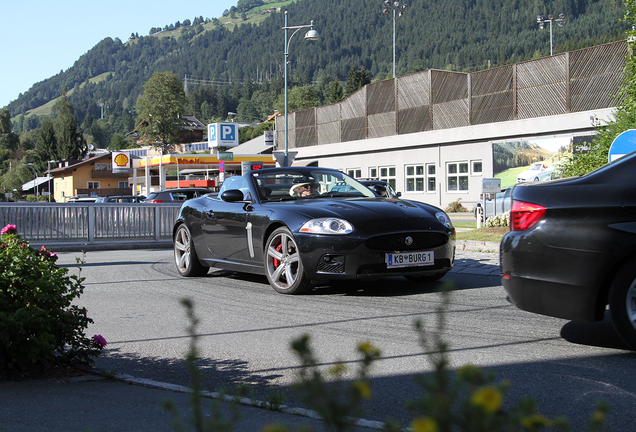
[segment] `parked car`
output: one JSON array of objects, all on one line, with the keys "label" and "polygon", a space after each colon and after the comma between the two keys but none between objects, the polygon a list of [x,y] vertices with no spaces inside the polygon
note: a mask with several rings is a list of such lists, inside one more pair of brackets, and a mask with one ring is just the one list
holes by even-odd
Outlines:
[{"label": "parked car", "polygon": [[211,193],[213,192],[206,188],[174,188],[150,193],[144,201],[146,203],[159,203],[179,201],[184,201]]},{"label": "parked car", "polygon": [[519,174],[517,178],[517,183],[537,181],[544,181],[552,179],[554,168],[547,165],[543,162],[538,162],[533,164],[526,170]]},{"label": "parked car", "polygon": [[539,183],[516,184],[512,192],[511,231],[504,236],[501,242],[501,268],[503,285],[514,305],[523,310],[571,320],[591,322],[603,319],[608,303],[612,322],[618,333],[632,349],[636,349],[636,189],[633,184],[636,170],[636,151],[584,176]]},{"label": "parked car", "polygon": [[390,184],[384,181],[379,180],[375,179],[362,179],[358,181],[368,187],[379,195],[383,197],[392,198],[398,198],[401,196],[401,192],[397,192],[392,188]]},{"label": "parked car", "polygon": [[65,202],[70,203],[95,203],[98,198],[99,197],[71,197]]},{"label": "parked car", "polygon": [[101,197],[97,198],[96,203],[139,203],[143,202],[147,197],[140,195],[132,196],[134,195],[118,195],[120,196],[115,196]]},{"label": "parked car", "polygon": [[474,212],[475,218],[479,217],[478,213],[479,213],[478,209],[482,208],[481,217],[482,223],[486,218],[498,215],[500,215],[510,210],[512,201],[511,195],[512,187],[502,189],[499,193],[495,194],[495,198],[479,202],[475,205]]},{"label": "parked car", "polygon": [[310,290],[313,284],[328,281],[402,276],[415,281],[432,281],[443,277],[453,266],[455,250],[455,230],[448,216],[439,208],[419,202],[382,199],[356,180],[337,170],[312,167],[288,167],[257,170],[225,179],[218,196],[208,195],[190,200],[183,204],[173,230],[174,256],[178,272],[184,277],[205,275],[211,267],[266,275],[271,286],[279,293],[297,294]]}]

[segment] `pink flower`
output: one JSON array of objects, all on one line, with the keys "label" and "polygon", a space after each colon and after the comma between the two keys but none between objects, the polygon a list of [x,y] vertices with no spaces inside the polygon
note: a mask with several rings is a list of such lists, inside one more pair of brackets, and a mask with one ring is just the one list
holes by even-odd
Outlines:
[{"label": "pink flower", "polygon": [[107,342],[105,338],[101,335],[94,335],[93,338],[96,343],[102,348],[104,348],[107,344]]},{"label": "pink flower", "polygon": [[0,235],[11,234],[16,234],[17,232],[17,226],[13,224],[9,224],[0,230]]}]

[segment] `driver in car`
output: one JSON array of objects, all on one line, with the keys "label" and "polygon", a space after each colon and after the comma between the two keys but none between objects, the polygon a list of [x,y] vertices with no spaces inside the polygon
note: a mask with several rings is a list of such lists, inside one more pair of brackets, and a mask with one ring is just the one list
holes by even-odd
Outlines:
[{"label": "driver in car", "polygon": [[297,197],[306,197],[314,195],[318,193],[317,190],[319,186],[316,182],[306,182],[304,183],[300,183],[293,186],[290,191],[290,195]]}]

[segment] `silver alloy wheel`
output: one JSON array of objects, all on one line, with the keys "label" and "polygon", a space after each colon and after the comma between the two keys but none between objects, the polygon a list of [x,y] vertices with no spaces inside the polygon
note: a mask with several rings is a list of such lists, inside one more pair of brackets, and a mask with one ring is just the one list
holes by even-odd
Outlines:
[{"label": "silver alloy wheel", "polygon": [[311,283],[304,274],[304,269],[296,243],[292,233],[285,227],[280,227],[273,232],[269,237],[264,252],[264,264],[268,280],[270,284],[277,292],[285,294],[299,294],[308,290],[311,288]]},{"label": "silver alloy wheel", "polygon": [[191,233],[189,229],[185,224],[181,224],[177,229],[173,240],[175,264],[180,275],[186,277],[204,276],[209,271],[209,267],[200,262],[195,249]]},{"label": "silver alloy wheel", "polygon": [[174,245],[175,263],[180,274],[187,274],[192,261],[191,256],[191,239],[189,230],[182,224],[178,229],[174,239]]}]

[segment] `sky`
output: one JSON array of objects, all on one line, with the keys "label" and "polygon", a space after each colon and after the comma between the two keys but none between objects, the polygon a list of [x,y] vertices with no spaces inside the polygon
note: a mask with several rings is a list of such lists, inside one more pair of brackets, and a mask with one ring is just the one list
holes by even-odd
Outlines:
[{"label": "sky", "polygon": [[2,45],[2,61],[0,67],[0,109],[30,89],[32,85],[51,77],[73,66],[74,62],[104,39],[119,37],[124,43],[133,32],[146,37],[151,27],[161,27],[201,16],[211,19],[221,17],[224,10],[236,5],[238,0],[192,0],[185,2],[161,2],[145,0],[112,0],[108,2],[98,2],[82,0],[42,1],[12,1],[6,0],[1,3],[3,20],[0,30]]}]

